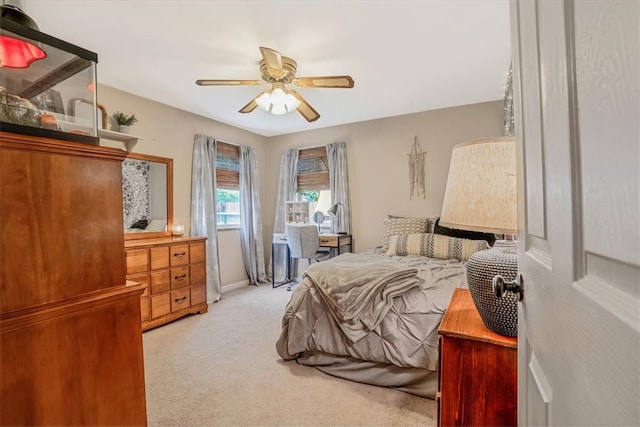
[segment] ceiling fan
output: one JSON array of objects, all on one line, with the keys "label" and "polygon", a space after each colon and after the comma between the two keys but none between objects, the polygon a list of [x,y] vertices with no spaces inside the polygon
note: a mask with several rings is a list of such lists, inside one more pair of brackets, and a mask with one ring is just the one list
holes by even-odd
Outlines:
[{"label": "ceiling fan", "polygon": [[261,92],[246,105],[239,110],[240,113],[250,113],[258,107],[273,114],[284,114],[297,110],[309,123],[318,119],[320,115],[296,90],[286,89],[285,85],[289,84],[304,88],[354,88],[354,80],[349,75],[314,77],[295,77],[297,66],[295,61],[270,48],[259,47],[263,59],[259,62],[262,80],[239,80],[205,79],[197,80],[196,84],[202,86],[231,85],[271,85],[270,89]]}]

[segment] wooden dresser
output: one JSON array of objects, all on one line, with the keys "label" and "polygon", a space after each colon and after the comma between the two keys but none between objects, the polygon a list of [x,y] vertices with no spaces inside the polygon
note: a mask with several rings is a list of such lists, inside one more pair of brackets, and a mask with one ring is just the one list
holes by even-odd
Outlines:
[{"label": "wooden dresser", "polygon": [[439,391],[436,398],[438,402],[438,426],[515,426],[517,422],[517,338],[502,336],[491,331],[485,327],[474,304],[468,289],[456,289],[439,328],[440,340],[440,352]]},{"label": "wooden dresser", "polygon": [[0,425],[81,425],[104,426],[147,425],[142,341],[139,298],[143,290],[140,286],[127,286],[125,278],[121,164],[127,153],[121,150],[4,132],[0,134]]},{"label": "wooden dresser", "polygon": [[147,330],[190,314],[207,312],[206,277],[206,258],[205,237],[177,238],[168,237],[151,239],[129,240],[125,242],[127,280],[143,284],[145,289],[140,299],[142,322],[142,329]]}]

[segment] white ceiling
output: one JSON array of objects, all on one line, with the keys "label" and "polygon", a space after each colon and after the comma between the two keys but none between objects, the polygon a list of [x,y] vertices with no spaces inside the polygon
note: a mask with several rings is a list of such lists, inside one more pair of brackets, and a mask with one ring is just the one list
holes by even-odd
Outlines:
[{"label": "white ceiling", "polygon": [[[502,98],[510,62],[509,21],[509,2],[505,0],[343,1],[279,1],[45,0],[23,0],[24,11],[36,21],[43,32],[98,53],[98,82],[265,136],[271,136]],[[322,117],[310,124],[298,113],[275,116],[258,109],[246,115],[237,112],[264,88],[260,86],[201,87],[194,84],[196,79],[259,79],[260,46],[270,47],[298,62],[297,77],[349,74],[356,80],[354,89],[304,88],[297,89]]]}]

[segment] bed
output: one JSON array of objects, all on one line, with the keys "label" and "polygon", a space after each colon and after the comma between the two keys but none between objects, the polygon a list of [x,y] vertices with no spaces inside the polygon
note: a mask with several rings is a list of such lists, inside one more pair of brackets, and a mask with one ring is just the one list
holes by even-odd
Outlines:
[{"label": "bed", "polygon": [[393,388],[427,398],[434,398],[437,390],[438,342],[438,328],[455,288],[466,288],[465,260],[475,251],[488,248],[488,241],[467,239],[434,233],[434,219],[426,218],[423,227],[391,227],[387,222],[397,223],[398,217],[389,217],[385,223],[385,235],[382,246],[358,254],[346,253],[329,260],[313,264],[304,272],[302,280],[293,292],[282,319],[282,329],[276,344],[277,352],[283,360],[294,360],[300,364],[312,366],[328,374],[363,383]]}]

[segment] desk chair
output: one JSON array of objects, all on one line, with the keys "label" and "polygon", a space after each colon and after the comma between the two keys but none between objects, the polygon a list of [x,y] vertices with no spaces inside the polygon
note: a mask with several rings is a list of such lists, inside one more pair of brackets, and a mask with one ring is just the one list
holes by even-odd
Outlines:
[{"label": "desk chair", "polygon": [[[310,265],[313,259],[318,262],[328,258],[330,254],[327,252],[319,251],[320,245],[319,235],[317,226],[313,224],[286,224],[287,242],[289,248],[291,261],[296,261],[301,258],[308,260]],[[291,285],[286,289],[291,290],[296,286]],[[294,267],[298,264],[295,262]]]}]

